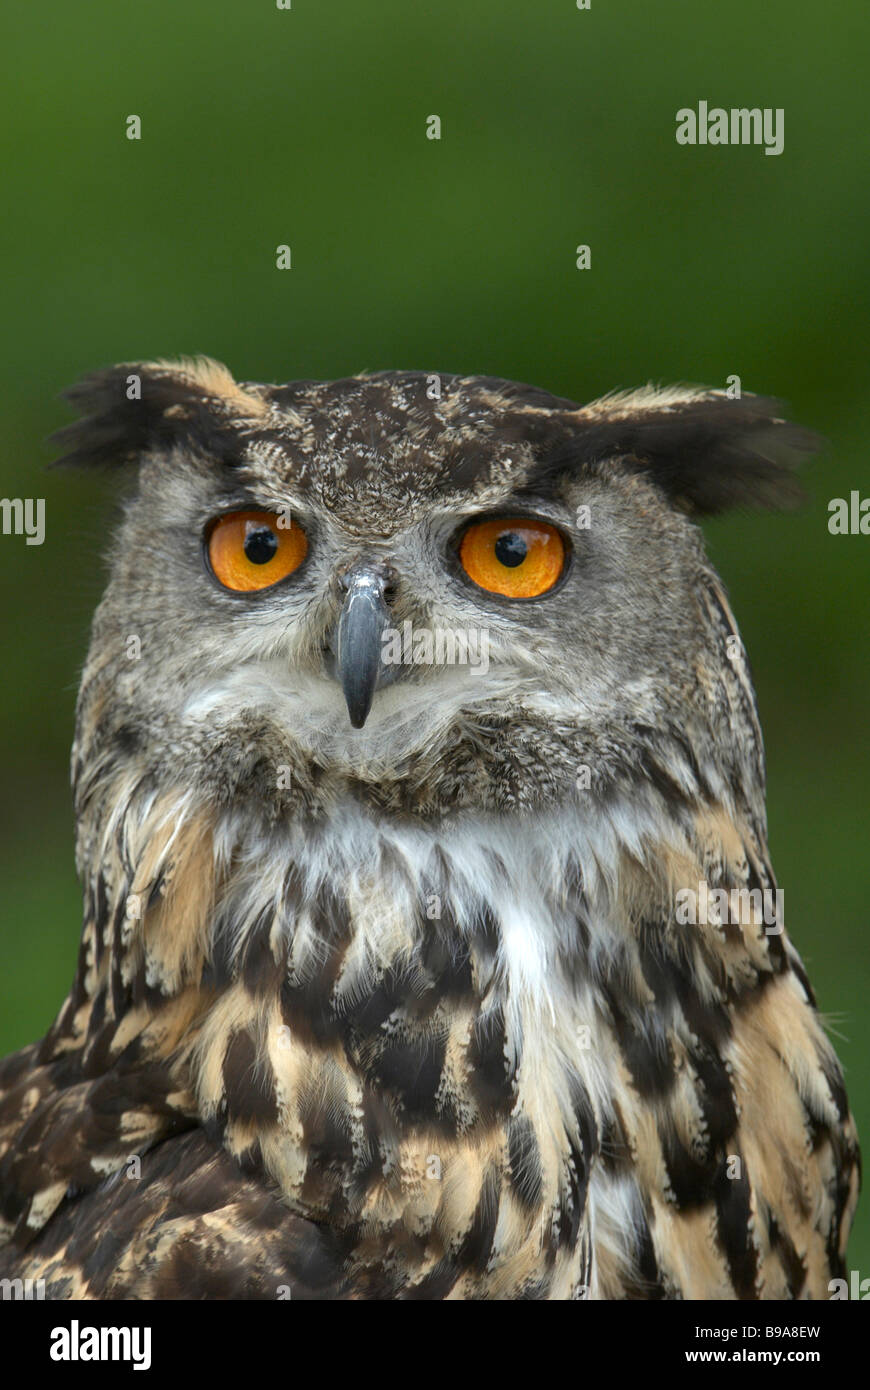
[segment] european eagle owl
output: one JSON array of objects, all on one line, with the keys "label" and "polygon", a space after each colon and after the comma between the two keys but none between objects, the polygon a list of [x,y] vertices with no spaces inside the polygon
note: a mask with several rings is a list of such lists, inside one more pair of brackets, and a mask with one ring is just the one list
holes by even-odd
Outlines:
[{"label": "european eagle owl", "polygon": [[763,753],[753,690],[738,630],[694,519],[736,505],[776,505],[794,493],[793,465],[815,442],[764,399],[684,387],[612,395],[584,407],[529,386],[488,378],[382,371],[332,382],[237,383],[223,365],[200,359],[121,366],[89,377],[69,394],[85,418],[63,430],[69,464],[135,465],[82,678],[72,765],[84,923],[76,980],[49,1034],[0,1065],[0,1275],[44,1279],[48,1298],[567,1299],[822,1298],[842,1267],[858,1181],[858,1150],[837,1060],[821,1026],[806,973],[784,930],[766,842]]}]

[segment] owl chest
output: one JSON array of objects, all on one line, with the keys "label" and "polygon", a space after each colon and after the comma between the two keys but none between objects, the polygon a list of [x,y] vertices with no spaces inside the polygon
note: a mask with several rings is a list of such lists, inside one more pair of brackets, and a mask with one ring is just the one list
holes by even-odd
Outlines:
[{"label": "owl chest", "polygon": [[[542,1281],[568,1298],[589,1275],[587,1188],[597,1155],[606,1088],[590,1042],[590,1001],[564,968],[562,928],[539,894],[507,881],[484,902],[433,881],[415,881],[414,893],[353,881],[302,905],[289,938],[280,987],[250,1027],[261,1040],[260,1076],[274,1104],[256,1131],[265,1168],[295,1211],[343,1228],[354,1242],[355,1257],[381,1268],[403,1250],[417,1280],[448,1276],[469,1295],[515,1291]],[[224,1062],[222,1107],[229,1146],[241,1154],[253,1135],[248,1116],[233,1117],[234,1078]]]}]

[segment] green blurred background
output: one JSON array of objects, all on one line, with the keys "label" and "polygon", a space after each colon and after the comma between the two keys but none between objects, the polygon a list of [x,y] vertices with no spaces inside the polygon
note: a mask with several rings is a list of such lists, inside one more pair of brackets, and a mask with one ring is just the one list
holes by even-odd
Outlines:
[{"label": "green blurred background", "polygon": [[[789,0],[734,0],[729,6],[602,0],[579,12],[573,0],[451,0],[413,7],[407,0],[296,0],[287,12],[264,0],[158,0],[126,7],[108,1],[72,7],[23,6],[9,13],[0,106],[5,211],[0,235],[5,313],[0,494],[46,497],[48,534],[42,548],[0,537],[4,628],[0,728],[3,781],[0,833],[0,1051],[26,1044],[48,1026],[72,976],[80,923],[67,773],[76,687],[118,482],[46,472],[46,434],[70,418],[57,393],[84,371],[115,361],[202,351],[226,361],[237,377],[277,381],[391,367],[486,373],[528,381],[581,401],[616,387],[686,379],[719,385],[738,372],[746,389],[784,396],[795,417],[825,433],[831,446],[805,473],[811,501],[796,515],[730,517],[707,527],[712,554],[728,585],[754,668],[768,749],[770,839],[790,927],[833,1027],[864,1141],[870,1136],[870,951],[866,942],[868,587],[869,537],[828,535],[828,499],[870,489],[864,444],[868,399],[868,128],[862,55],[870,42],[870,7]],[[704,98],[712,105],[785,108],[785,153],[770,158],[761,147],[685,148],[675,144],[675,112]],[[851,1263],[870,1276],[870,1201],[853,1236]],[[592,270],[575,269],[577,244],[592,246]],[[291,245],[293,270],[276,269],[275,247]],[[125,138],[127,115],[142,117],[142,140]],[[426,139],[428,115],[442,117],[441,142]]]}]

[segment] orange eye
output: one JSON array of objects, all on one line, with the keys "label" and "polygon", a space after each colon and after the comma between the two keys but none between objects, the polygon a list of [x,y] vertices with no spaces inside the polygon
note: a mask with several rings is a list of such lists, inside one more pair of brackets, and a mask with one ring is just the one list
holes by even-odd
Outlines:
[{"label": "orange eye", "polygon": [[299,525],[273,513],[251,510],[227,514],[214,523],[208,535],[208,556],[213,573],[223,586],[234,591],[255,591],[271,586],[295,571],[305,558],[308,548],[307,536]]},{"label": "orange eye", "polygon": [[463,536],[459,550],[460,560],[467,575],[478,585],[487,591],[514,598],[529,598],[543,595],[554,586],[564,572],[566,544],[557,528],[547,523],[526,518],[484,521],[470,526]]}]

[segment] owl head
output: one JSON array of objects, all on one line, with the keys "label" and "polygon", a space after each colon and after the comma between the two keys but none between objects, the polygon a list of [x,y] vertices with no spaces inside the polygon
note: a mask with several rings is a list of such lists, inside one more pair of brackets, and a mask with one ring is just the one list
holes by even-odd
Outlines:
[{"label": "owl head", "polygon": [[223,365],[203,359],[123,365],[90,376],[68,394],[86,417],[60,432],[67,464],[134,465],[138,474],[111,548],[109,582],[95,619],[79,704],[74,769],[80,801],[105,775],[183,784],[222,805],[255,805],[265,817],[324,815],[347,795],[399,814],[438,816],[469,808],[500,812],[554,806],[583,793],[606,797],[626,783],[680,792],[693,785],[758,797],[760,749],[748,679],[733,621],[693,519],[735,505],[781,505],[797,495],[791,466],[815,439],[784,421],[771,400],[684,387],[616,394],[582,407],[536,388],[485,377],[383,371],[332,382],[237,383]]}]

